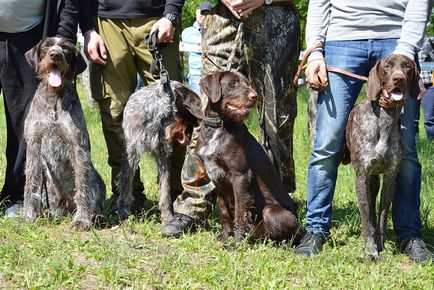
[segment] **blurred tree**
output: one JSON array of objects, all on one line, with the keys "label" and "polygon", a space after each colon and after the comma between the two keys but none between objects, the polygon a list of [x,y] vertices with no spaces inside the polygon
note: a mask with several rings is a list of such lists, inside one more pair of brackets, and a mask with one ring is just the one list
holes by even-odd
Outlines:
[{"label": "blurred tree", "polygon": [[305,34],[306,22],[308,6],[308,0],[294,0],[294,3],[299,12],[300,16],[300,25],[301,31],[300,36],[302,41],[301,44],[301,48],[303,51],[306,47],[305,40]]},{"label": "blurred tree", "polygon": [[427,25],[426,30],[425,30],[427,35],[430,36],[434,36],[434,13],[432,13],[429,19],[429,21]]},{"label": "blurred tree", "polygon": [[195,12],[198,6],[203,2],[208,2],[212,4],[212,5],[216,5],[218,1],[216,0],[186,0],[184,5],[183,8],[182,14],[181,25],[182,29],[186,28],[187,27],[192,26],[195,20]]}]

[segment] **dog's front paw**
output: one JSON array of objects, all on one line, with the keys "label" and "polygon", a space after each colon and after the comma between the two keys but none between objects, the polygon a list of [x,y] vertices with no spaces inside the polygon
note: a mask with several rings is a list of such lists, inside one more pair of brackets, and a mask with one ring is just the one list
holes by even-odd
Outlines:
[{"label": "dog's front paw", "polygon": [[37,215],[36,212],[34,212],[24,211],[23,214],[24,221],[25,220],[29,222],[32,222],[36,220],[37,219]]},{"label": "dog's front paw", "polygon": [[230,234],[230,232],[223,230],[218,234],[217,239],[218,240],[224,243],[226,243],[228,241]]},{"label": "dog's front paw", "polygon": [[375,262],[379,260],[379,253],[375,244],[367,244],[365,247],[365,255],[367,260],[371,262]]},{"label": "dog's front paw", "polygon": [[79,230],[86,231],[90,230],[92,224],[90,220],[84,219],[74,219],[72,223],[71,222],[71,227],[75,230]]},{"label": "dog's front paw", "polygon": [[119,208],[118,211],[119,219],[122,221],[128,219],[129,214],[130,216],[130,211],[125,207],[121,208]]}]

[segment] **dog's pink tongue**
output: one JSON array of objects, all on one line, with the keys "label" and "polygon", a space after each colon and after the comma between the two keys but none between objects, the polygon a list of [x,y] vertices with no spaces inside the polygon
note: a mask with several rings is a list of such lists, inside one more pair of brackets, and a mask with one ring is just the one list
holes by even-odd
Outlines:
[{"label": "dog's pink tongue", "polygon": [[401,92],[392,92],[391,95],[392,99],[396,101],[400,101],[403,97],[403,93]]},{"label": "dog's pink tongue", "polygon": [[56,70],[52,70],[49,75],[48,80],[49,85],[53,87],[59,87],[61,85],[62,79],[61,81],[61,76],[60,71],[55,69]]}]

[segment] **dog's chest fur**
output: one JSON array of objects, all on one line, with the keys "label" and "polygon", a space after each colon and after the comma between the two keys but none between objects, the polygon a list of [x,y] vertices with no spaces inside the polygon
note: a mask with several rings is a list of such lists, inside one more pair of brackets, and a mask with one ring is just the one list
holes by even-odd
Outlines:
[{"label": "dog's chest fur", "polygon": [[226,167],[227,164],[215,162],[219,159],[218,156],[219,154],[223,154],[222,150],[220,150],[223,144],[221,144],[222,136],[227,134],[224,128],[219,128],[212,131],[212,134],[208,134],[207,138],[201,138],[200,148],[197,152],[200,157],[202,158],[207,172],[210,178],[215,182],[219,182],[227,180],[228,178]]},{"label": "dog's chest fur", "polygon": [[88,142],[88,136],[83,132],[77,128],[76,120],[84,119],[84,117],[75,119],[70,116],[71,112],[71,107],[79,105],[79,101],[75,91],[72,86],[67,85],[58,93],[51,92],[47,93],[47,89],[42,83],[36,91],[35,98],[29,110],[29,114],[31,122],[26,122],[25,135],[26,139],[30,142],[40,139],[40,151],[43,162],[48,166],[52,165],[59,168],[51,168],[57,172],[64,172],[69,171],[72,173],[70,161],[71,157],[71,151],[64,148],[70,148],[70,140],[64,136],[76,136],[79,132],[80,142]]},{"label": "dog's chest fur", "polygon": [[[351,156],[353,164],[357,164],[357,169],[369,174],[374,174],[387,173],[388,170],[396,170],[401,159],[401,152],[399,128],[399,111],[395,112],[387,111],[377,106],[372,107],[369,100],[357,106],[351,116],[352,126],[350,145]],[[382,139],[382,135],[387,136]]]}]

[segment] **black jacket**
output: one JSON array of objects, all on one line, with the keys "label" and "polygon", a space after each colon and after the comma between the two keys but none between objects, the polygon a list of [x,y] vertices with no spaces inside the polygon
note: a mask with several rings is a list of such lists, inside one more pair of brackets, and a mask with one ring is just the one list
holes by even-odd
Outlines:
[{"label": "black jacket", "polygon": [[76,35],[77,33],[77,29],[79,9],[80,8],[79,3],[85,1],[90,1],[88,0],[47,0],[46,5],[44,23],[44,28],[43,37],[59,36],[65,38],[69,40],[73,43],[76,43],[77,39]]},{"label": "black jacket", "polygon": [[174,14],[180,17],[183,5],[185,0],[125,0],[121,1],[117,0],[78,0],[80,8],[79,21],[81,29],[84,32],[92,28],[95,28],[94,17],[98,16],[102,18],[121,19],[143,18],[163,16],[163,14],[168,13]]},{"label": "black jacket", "polygon": [[[47,0],[46,5],[44,23],[43,37],[49,37],[56,36],[65,38],[75,44],[77,40],[77,30],[79,19],[79,14],[87,12],[82,9],[86,8],[85,2],[90,2],[90,0]],[[81,54],[78,54],[76,65],[76,73],[78,74],[82,72],[86,69],[86,64]]]}]

